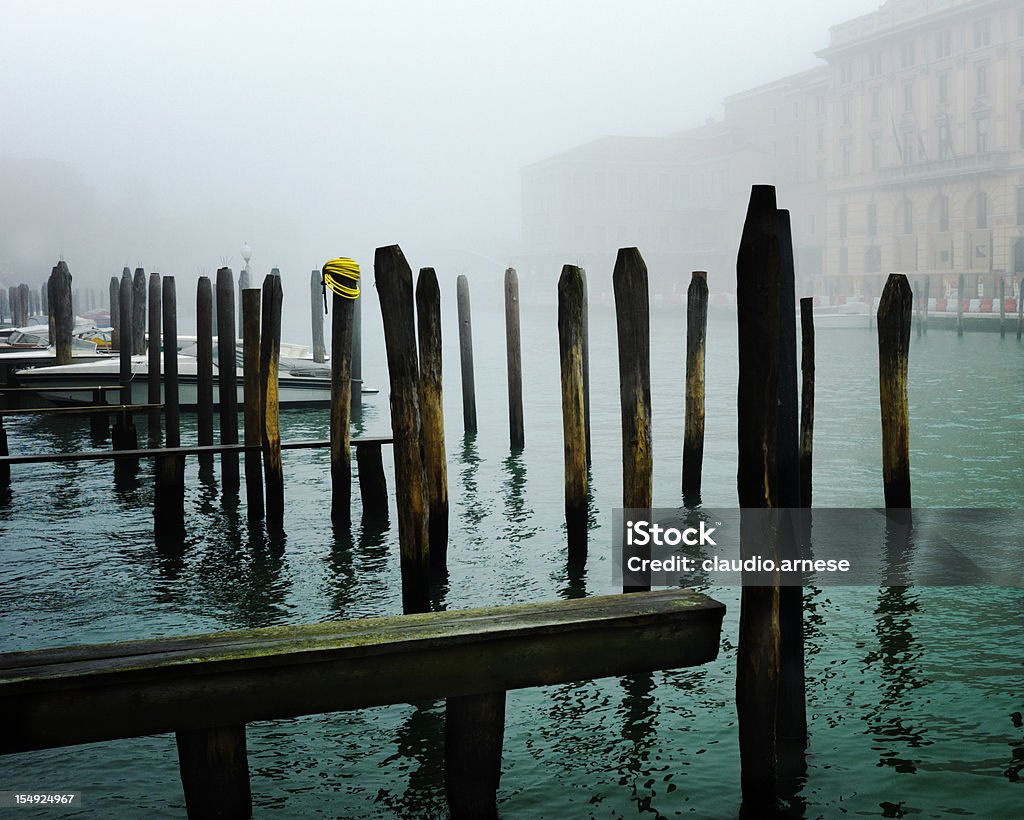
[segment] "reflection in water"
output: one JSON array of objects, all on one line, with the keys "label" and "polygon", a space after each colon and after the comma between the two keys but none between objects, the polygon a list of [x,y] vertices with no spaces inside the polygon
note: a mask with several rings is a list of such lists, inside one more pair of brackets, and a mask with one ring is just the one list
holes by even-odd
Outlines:
[{"label": "reflection in water", "polygon": [[405,720],[396,730],[397,752],[383,762],[383,766],[397,762],[400,771],[409,771],[407,788],[399,794],[382,790],[378,794],[377,799],[400,817],[419,818],[448,816],[444,784],[444,701],[416,704]]},{"label": "reflection in water", "polygon": [[459,472],[463,495],[460,511],[460,517],[464,524],[465,545],[474,544],[479,545],[484,543],[484,535],[480,530],[480,525],[489,516],[493,502],[481,500],[478,482],[478,473],[481,463],[485,460],[480,457],[477,447],[477,433],[466,432],[463,437],[462,445],[458,452],[458,463],[461,467]]},{"label": "reflection in water", "polygon": [[[652,801],[656,795],[653,784],[670,771],[670,763],[658,767],[650,761],[650,751],[655,739],[655,725],[658,715],[654,693],[654,682],[652,673],[641,673],[622,677],[620,681],[624,694],[616,716],[622,720],[622,737],[627,742],[623,749],[618,766],[620,777],[617,783],[630,789],[631,799],[636,805],[640,813],[650,813],[660,817],[660,813],[652,807]],[[668,791],[674,790],[674,784],[670,784]]]},{"label": "reflection in water", "polygon": [[539,530],[530,524],[533,517],[533,509],[527,505],[525,492],[526,484],[526,467],[521,450],[512,452],[501,462],[506,477],[502,485],[505,503],[505,516],[504,541],[509,545],[514,545],[535,535]]}]

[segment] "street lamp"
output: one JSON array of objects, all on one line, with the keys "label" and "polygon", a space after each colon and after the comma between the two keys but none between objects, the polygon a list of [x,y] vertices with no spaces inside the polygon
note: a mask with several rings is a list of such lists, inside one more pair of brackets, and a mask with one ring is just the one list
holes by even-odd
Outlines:
[{"label": "street lamp", "polygon": [[249,263],[252,254],[252,250],[247,241],[244,241],[241,250],[241,254],[243,259],[245,263],[245,269],[247,273],[249,270]]}]

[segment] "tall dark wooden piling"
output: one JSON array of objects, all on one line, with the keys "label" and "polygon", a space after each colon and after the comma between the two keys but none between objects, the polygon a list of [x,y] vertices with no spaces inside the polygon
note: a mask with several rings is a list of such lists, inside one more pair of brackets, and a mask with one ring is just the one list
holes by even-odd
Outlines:
[{"label": "tall dark wooden piling", "polygon": [[506,348],[510,441],[510,446],[513,451],[522,449],[525,445],[522,389],[522,367],[518,275],[513,267],[505,270],[504,287]]},{"label": "tall dark wooden piling", "polygon": [[[217,272],[217,303],[219,333],[218,338],[218,389],[220,433],[220,444],[238,444],[237,374],[234,275],[230,268],[222,267]],[[239,464],[237,452],[222,452],[221,457],[222,483],[224,491],[237,491],[239,487]]]},{"label": "tall dark wooden piling", "polygon": [[182,538],[185,533],[184,492],[184,477],[185,459],[184,455],[162,453],[156,456],[154,466],[154,531],[157,536],[163,538]]},{"label": "tall dark wooden piling", "polygon": [[1006,323],[1005,302],[1006,298],[1005,293],[1005,278],[1001,278],[999,282],[999,291],[998,295],[999,303],[999,326],[1000,338],[1005,338]]},{"label": "tall dark wooden piling", "polygon": [[143,355],[146,351],[146,342],[145,335],[147,319],[146,310],[147,280],[144,270],[140,267],[135,270],[133,279],[132,296],[132,355]]},{"label": "tall dark wooden piling", "polygon": [[363,519],[371,521],[382,522],[388,520],[388,497],[387,482],[382,459],[382,448],[380,444],[363,444],[357,448],[356,455]]},{"label": "tall dark wooden piling", "polygon": [[109,284],[109,311],[112,330],[111,339],[111,345],[113,349],[119,351],[121,347],[119,294],[120,296],[120,280],[115,276],[111,276]]},{"label": "tall dark wooden piling", "polygon": [[704,444],[705,420],[705,355],[708,297],[707,272],[694,270],[687,292],[684,437],[682,456],[682,493],[684,498],[698,501],[700,497]]},{"label": "tall dark wooden piling", "polygon": [[177,731],[176,736],[180,773],[185,799],[187,815],[191,820],[211,820],[215,818],[248,818],[252,816],[251,790],[248,770],[245,725],[238,725],[208,729]]},{"label": "tall dark wooden piling", "polygon": [[452,820],[496,820],[498,816],[496,804],[501,771],[501,762],[504,731],[506,692],[499,692],[450,698],[446,700],[445,723],[445,785],[447,799]]},{"label": "tall dark wooden piling", "polygon": [[262,453],[264,469],[266,522],[269,531],[279,531],[283,530],[284,500],[284,489],[279,416],[278,374],[279,367],[282,302],[282,289],[280,276],[272,273],[264,279],[262,298],[262,314],[260,348],[261,416]]},{"label": "tall dark wooden piling", "polygon": [[588,284],[587,275],[585,269],[581,268],[583,287],[582,330],[582,357],[583,379],[584,424],[586,453],[586,463],[589,468],[592,458],[591,437],[590,373],[589,358],[589,317]]},{"label": "tall dark wooden piling", "polygon": [[[0,322],[7,320],[10,314],[8,291],[0,287]],[[43,287],[44,294],[46,290],[46,284]]]},{"label": "tall dark wooden piling", "polygon": [[411,269],[398,245],[377,248],[374,261],[375,283],[381,305],[390,382],[392,430],[394,444],[395,476],[403,586],[403,605],[406,611],[426,611],[429,605],[427,583],[429,568],[428,500],[422,455],[417,346],[413,317],[413,290]]},{"label": "tall dark wooden piling", "polygon": [[311,325],[313,361],[323,364],[326,360],[326,351],[324,333],[324,310],[325,306],[323,297],[322,274],[318,269],[311,271],[310,286]]},{"label": "tall dark wooden piling", "polygon": [[[262,446],[261,418],[262,398],[260,376],[260,346],[261,290],[248,288],[241,291],[242,304],[243,372],[244,416],[244,443],[248,446]],[[244,456],[247,506],[247,514],[250,519],[261,519],[264,514],[262,467],[261,451],[247,449]]]},{"label": "tall dark wooden piling", "polygon": [[54,316],[54,339],[57,365],[64,365],[71,364],[72,358],[71,336],[74,319],[71,301],[71,288],[72,278],[67,265],[64,261],[59,261],[52,271],[50,279],[53,283],[54,301],[52,312]]},{"label": "tall dark wooden piling", "polygon": [[962,272],[958,277],[957,304],[956,308],[957,316],[957,336],[963,336],[963,315],[965,296],[965,276]]},{"label": "tall dark wooden piling", "polygon": [[[198,442],[200,446],[213,444],[213,375],[212,324],[213,320],[212,287],[209,277],[200,276],[197,283],[197,412]],[[213,461],[212,453],[204,453],[199,456],[200,465],[207,468],[212,467]]]},{"label": "tall dark wooden piling", "polygon": [[[119,450],[134,450],[138,448],[138,439],[131,412],[123,410],[119,413],[112,430],[113,448]],[[122,405],[132,404],[132,354],[130,342],[130,333],[126,332],[123,336],[119,354],[119,375],[121,387],[120,399]],[[121,279],[119,297],[120,324],[122,328],[130,328],[133,302],[131,273],[125,268]],[[123,460],[115,462],[115,466],[131,469],[137,462]]]},{"label": "tall dark wooden piling", "polygon": [[808,297],[800,299],[801,340],[801,376],[800,463],[800,507],[810,509],[812,500],[812,488],[814,393],[815,368],[814,349],[813,297]]},{"label": "tall dark wooden piling", "polygon": [[558,284],[558,325],[562,407],[565,498],[565,509],[568,543],[568,563],[575,567],[584,565],[587,557],[588,529],[586,444],[584,420],[582,350],[584,288],[581,268],[564,264]]},{"label": "tall dark wooden piling", "polygon": [[428,500],[428,529],[430,560],[434,567],[446,567],[449,513],[442,391],[442,347],[440,291],[434,268],[422,268],[418,275],[415,296],[417,314],[420,402],[423,458]]},{"label": "tall dark wooden piling", "polygon": [[[649,512],[652,502],[653,449],[651,435],[650,348],[648,275],[646,265],[638,248],[619,248],[612,278],[615,302],[619,365],[623,468],[623,508]],[[623,587],[626,592],[649,590],[649,584]]]},{"label": "tall dark wooden piling", "polygon": [[884,496],[886,508],[907,509],[911,507],[911,493],[909,451],[908,362],[912,303],[912,295],[905,274],[889,274],[878,310],[877,319],[878,336]]},{"label": "tall dark wooden piling", "polygon": [[358,299],[350,299],[338,293],[332,292],[331,363],[331,400],[330,423],[332,497],[331,517],[335,526],[344,527],[351,523],[351,453],[350,448],[351,394],[354,388],[351,376],[351,362],[354,306]]},{"label": "tall dark wooden piling", "polygon": [[[161,401],[161,330],[162,308],[161,275],[153,271],[149,276],[148,309],[148,404],[159,405]],[[151,442],[159,442],[161,413],[160,407],[150,407],[148,425]]]},{"label": "tall dark wooden piling", "polygon": [[[28,325],[32,312],[32,308],[30,296],[30,287],[23,283],[18,286],[19,298],[22,314],[22,324]],[[72,328],[74,319],[75,312],[73,309],[72,314]]]},{"label": "tall dark wooden piling", "polygon": [[167,447],[181,447],[180,430],[180,412],[178,370],[177,337],[176,292],[175,279],[172,275],[162,279],[162,297],[161,301],[163,337],[163,382],[164,414],[166,430],[165,441]]},{"label": "tall dark wooden piling", "polygon": [[[752,189],[737,259],[737,310],[739,370],[738,393],[738,455],[737,486],[740,509],[776,507],[776,458],[778,427],[781,246],[779,235],[779,218],[773,186],[755,185]],[[775,584],[742,587],[736,688],[743,804],[753,809],[773,806],[777,792],[777,751],[776,740],[780,657],[780,588],[776,577]],[[752,558],[754,541],[744,527],[750,525],[750,517],[741,515],[741,557]],[[777,543],[771,543],[764,558],[779,561]]]},{"label": "tall dark wooden piling", "polygon": [[361,352],[362,348],[361,339],[362,339],[361,328],[362,298],[357,298],[353,303],[352,326],[353,324],[352,335],[351,371],[352,384],[351,395],[351,410],[354,415],[360,414],[362,407],[362,389],[363,385],[361,364],[362,360]]},{"label": "tall dark wooden piling", "polygon": [[464,425],[465,432],[478,432],[475,395],[470,298],[468,281],[465,275],[459,275],[457,279],[457,308],[459,331]]}]

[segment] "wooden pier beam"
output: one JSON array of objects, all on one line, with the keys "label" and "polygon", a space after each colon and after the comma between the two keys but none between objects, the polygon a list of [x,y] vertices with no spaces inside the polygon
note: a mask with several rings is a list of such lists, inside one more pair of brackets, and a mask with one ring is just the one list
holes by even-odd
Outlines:
[{"label": "wooden pier beam", "polygon": [[[257,289],[241,289],[242,309],[244,423],[244,442],[248,447],[262,444],[261,417],[262,396],[260,378],[260,345],[261,291]],[[245,469],[247,512],[249,518],[254,520],[264,517],[264,507],[261,451],[247,449],[245,453]]]},{"label": "wooden pier beam", "polygon": [[279,366],[282,304],[282,288],[280,276],[272,272],[264,279],[262,295],[262,312],[260,352],[261,410],[261,429],[263,452],[266,521],[268,530],[278,532],[283,531],[284,499],[284,488],[280,433],[278,379]]},{"label": "wooden pier beam", "polygon": [[705,355],[708,297],[707,272],[694,270],[687,292],[684,435],[682,458],[682,493],[685,503],[700,503],[705,427]]},{"label": "wooden pier beam", "polygon": [[505,270],[504,287],[506,345],[510,442],[510,446],[513,451],[522,450],[525,445],[523,409],[519,285],[516,269],[510,267]]},{"label": "wooden pier beam", "polygon": [[[221,444],[235,444],[239,442],[238,427],[236,337],[234,275],[230,268],[222,266],[217,273],[217,296],[216,303],[218,314],[218,383],[220,440]],[[225,492],[237,492],[239,485],[239,463],[237,453],[224,451],[221,456],[222,487]]]},{"label": "wooden pier beam", "polygon": [[189,820],[207,820],[222,819],[239,820],[252,816],[251,790],[248,769],[245,725],[178,731],[176,735],[180,772]]},{"label": "wooden pier beam", "polygon": [[55,352],[57,365],[69,365],[72,361],[71,339],[74,322],[74,314],[71,301],[71,291],[72,277],[66,263],[62,260],[52,269],[51,278],[53,284],[54,302],[52,306]]},{"label": "wooden pier beam", "polygon": [[475,395],[470,298],[468,280],[464,274],[457,277],[457,309],[459,329],[464,427],[465,431],[473,433],[478,431]]},{"label": "wooden pier beam", "polygon": [[322,272],[315,269],[311,271],[310,283],[311,335],[313,360],[318,363],[324,363],[326,359],[326,350],[324,332],[324,324],[325,304],[323,295]]},{"label": "wooden pier beam", "polygon": [[886,508],[906,509],[911,507],[911,492],[909,450],[909,415],[907,381],[912,300],[912,295],[905,274],[889,274],[878,310],[877,321],[878,335],[884,495]]},{"label": "wooden pier beam", "polygon": [[[161,398],[161,329],[162,307],[161,277],[159,273],[154,272],[149,275],[148,312],[148,403],[159,406]],[[161,408],[153,407],[149,411],[148,427],[150,442],[158,445],[160,437]]]},{"label": "wooden pier beam", "polygon": [[440,290],[434,268],[422,268],[418,275],[415,296],[417,314],[418,346],[420,369],[420,402],[423,456],[428,498],[428,534],[431,565],[437,568],[445,568],[447,554],[449,513],[442,385],[442,344]]},{"label": "wooden pier beam", "polygon": [[351,364],[353,329],[353,316],[356,300],[351,299],[332,291],[331,384],[331,398],[330,421],[332,496],[331,516],[333,524],[338,527],[348,526],[351,521],[351,469],[350,430],[352,407],[352,391],[359,388],[351,380]]},{"label": "wooden pier beam", "polygon": [[580,567],[585,566],[588,547],[588,519],[586,445],[584,418],[582,357],[583,307],[583,281],[581,268],[564,264],[558,284],[558,324],[563,430],[563,449],[566,521],[569,566]]},{"label": "wooden pier beam", "polygon": [[377,248],[374,262],[375,284],[380,300],[390,381],[392,430],[394,445],[395,477],[403,586],[403,606],[406,612],[426,611],[429,607],[428,590],[429,564],[428,503],[421,447],[421,423],[419,403],[419,371],[413,313],[413,290],[411,269],[398,245]]},{"label": "wooden pier beam", "polygon": [[[198,445],[213,445],[213,354],[212,345],[213,323],[213,304],[212,285],[208,276],[200,276],[197,283],[197,411]],[[199,457],[200,466],[208,469],[212,467],[213,459],[211,455],[205,454]]]}]

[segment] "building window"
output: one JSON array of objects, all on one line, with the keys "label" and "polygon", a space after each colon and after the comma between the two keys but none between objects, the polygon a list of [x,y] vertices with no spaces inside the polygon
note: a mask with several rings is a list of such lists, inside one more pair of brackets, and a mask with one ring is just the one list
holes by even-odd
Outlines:
[{"label": "building window", "polygon": [[878,134],[871,137],[871,164],[872,170],[878,170],[881,166],[881,138]]},{"label": "building window", "polygon": [[882,52],[877,50],[869,54],[869,69],[868,74],[873,77],[882,74]]},{"label": "building window", "polygon": [[976,92],[978,96],[982,96],[987,95],[987,64],[981,63],[976,66]]},{"label": "building window", "polygon": [[825,104],[825,97],[822,93],[815,96],[815,107],[816,115],[820,117],[824,116],[826,107]]},{"label": "building window", "polygon": [[985,191],[978,191],[976,198],[976,225],[978,229],[987,228],[987,195]]},{"label": "building window", "polygon": [[1024,186],[1017,186],[1016,191],[1016,224],[1020,226],[1024,225]]},{"label": "building window", "polygon": [[990,45],[990,19],[986,17],[975,21],[973,25],[973,37],[974,47],[978,48]]},{"label": "building window", "polygon": [[988,133],[989,119],[987,115],[980,116],[976,120],[976,149],[977,153],[984,153],[988,151]]},{"label": "building window", "polygon": [[947,73],[938,74],[937,80],[938,84],[938,103],[943,105],[948,102],[949,94],[949,74]]},{"label": "building window", "polygon": [[901,44],[901,68],[909,68],[915,64],[915,56],[914,41],[909,41]]},{"label": "building window", "polygon": [[851,60],[847,60],[840,64],[840,84],[848,84],[852,82],[853,76],[853,68]]},{"label": "building window", "polygon": [[872,202],[867,205],[867,235],[873,237],[877,235],[877,203]]},{"label": "building window", "polygon": [[903,112],[911,112],[913,109],[913,81],[905,81],[903,84]]},{"label": "building window", "polygon": [[849,127],[852,123],[852,97],[844,97],[842,100],[842,124]]},{"label": "building window", "polygon": [[913,164],[914,160],[915,137],[913,130],[906,130],[903,135],[902,158],[904,166]]},{"label": "building window", "polygon": [[879,88],[871,89],[871,113],[872,119],[879,119],[881,111],[880,100],[881,93]]},{"label": "building window", "polygon": [[841,247],[839,250],[839,271],[840,275],[848,275],[849,271],[848,266],[848,247]]},{"label": "building window", "polygon": [[799,118],[799,102],[794,102],[794,120],[798,120]]},{"label": "building window", "polygon": [[838,217],[839,238],[844,239],[848,236],[848,206],[844,204],[839,206]]},{"label": "building window", "polygon": [[950,126],[946,121],[939,124],[938,137],[938,142],[939,160],[949,159],[953,154],[952,148]]},{"label": "building window", "polygon": [[913,233],[913,205],[912,200],[906,199],[903,202],[903,233],[908,235]]},{"label": "building window", "polygon": [[949,230],[949,197],[941,193],[938,202],[938,228],[939,232],[944,233]]},{"label": "building window", "polygon": [[947,29],[936,33],[936,51],[935,55],[936,59],[942,59],[951,55],[951,32]]},{"label": "building window", "polygon": [[844,140],[841,145],[841,172],[844,176],[852,174],[852,145],[850,140]]},{"label": "building window", "polygon": [[[824,128],[817,128],[817,151],[824,151]],[[1024,112],[1024,110],[1021,111]]]}]

